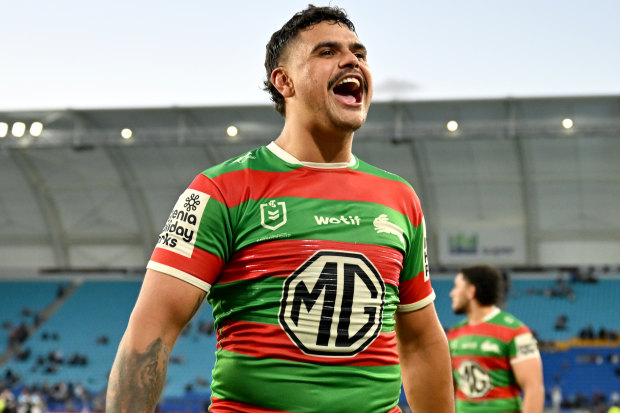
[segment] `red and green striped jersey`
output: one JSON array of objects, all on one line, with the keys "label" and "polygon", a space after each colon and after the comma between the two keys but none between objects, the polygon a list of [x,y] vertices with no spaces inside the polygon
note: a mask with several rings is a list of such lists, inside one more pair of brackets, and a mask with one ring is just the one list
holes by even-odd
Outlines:
[{"label": "red and green striped jersey", "polygon": [[208,292],[207,298],[212,306],[217,334],[216,361],[212,376],[212,412],[346,412],[371,413],[398,412],[401,379],[394,327],[395,311],[412,311],[428,305],[435,297],[428,276],[424,222],[419,200],[411,186],[399,177],[369,165],[354,157],[351,162],[342,164],[322,164],[302,163],[272,143],[209,169],[197,176],[177,202],[164,227],[148,267],[182,279]]},{"label": "red and green striped jersey", "polygon": [[532,357],[540,357],[536,341],[528,328],[513,316],[497,308],[480,323],[471,324],[464,320],[447,333],[451,353],[453,374],[456,385],[456,413],[503,413],[522,412],[521,391],[512,371],[511,364]]}]

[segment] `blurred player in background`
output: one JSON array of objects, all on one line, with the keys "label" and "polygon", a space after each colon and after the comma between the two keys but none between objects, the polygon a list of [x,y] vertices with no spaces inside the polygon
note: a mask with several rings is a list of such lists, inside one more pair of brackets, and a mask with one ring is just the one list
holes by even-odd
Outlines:
[{"label": "blurred player in background", "polygon": [[456,383],[456,413],[505,413],[510,412],[543,413],[545,394],[544,390],[541,359],[536,341],[528,327],[511,315],[497,307],[502,302],[504,289],[502,273],[493,267],[481,265],[463,268],[454,280],[454,286],[450,293],[454,313],[466,315],[465,319],[448,332],[449,343],[452,360],[453,375]]},{"label": "blurred player in background", "polygon": [[372,93],[372,80],[365,49],[343,9],[308,6],[273,35],[266,49],[267,87],[286,124],[276,141],[212,168],[197,176],[175,205],[149,263],[144,282],[111,371],[107,396],[107,412],[152,412],[164,387],[168,358],[180,331],[196,312],[206,296],[213,308],[218,343],[213,374],[211,412],[244,412],[397,413],[402,379],[409,403],[416,413],[453,413],[454,405],[448,343],[433,306],[434,294],[428,275],[424,222],[418,198],[409,184],[399,177],[364,163],[351,153],[354,132],[365,123]]}]

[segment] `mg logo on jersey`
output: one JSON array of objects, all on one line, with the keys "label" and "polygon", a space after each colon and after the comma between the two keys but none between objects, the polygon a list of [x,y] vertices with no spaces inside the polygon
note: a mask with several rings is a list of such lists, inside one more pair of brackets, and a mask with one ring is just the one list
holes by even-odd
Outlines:
[{"label": "mg logo on jersey", "polygon": [[471,361],[465,361],[459,366],[458,371],[459,377],[460,375],[459,386],[460,390],[468,397],[473,398],[477,398],[486,395],[491,388],[491,384],[490,377],[486,370],[481,367],[478,363]]},{"label": "mg logo on jersey", "polygon": [[378,335],[381,329],[385,290],[384,282],[376,268],[363,254],[338,251],[318,251],[285,280],[279,315],[280,324],[292,341],[306,354],[320,356],[333,357],[354,356],[369,346]]},{"label": "mg logo on jersey", "polygon": [[287,222],[287,214],[285,202],[276,202],[275,200],[271,200],[268,202],[260,205],[261,213],[261,225],[266,228],[271,230],[275,230],[283,225]]}]

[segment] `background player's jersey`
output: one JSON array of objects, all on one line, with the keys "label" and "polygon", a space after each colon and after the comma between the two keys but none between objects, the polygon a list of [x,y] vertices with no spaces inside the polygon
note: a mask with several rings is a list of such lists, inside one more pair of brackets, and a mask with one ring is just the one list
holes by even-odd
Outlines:
[{"label": "background player's jersey", "polygon": [[418,198],[409,184],[397,176],[371,166],[355,158],[348,164],[302,164],[273,143],[212,168],[199,175],[180,197],[164,227],[148,267],[178,277],[207,291],[213,310],[218,341],[212,387],[213,411],[273,412],[396,412],[401,383],[399,362],[395,344],[394,312],[420,309],[433,301],[434,295],[428,278],[423,217]]},{"label": "background player's jersey", "polygon": [[512,371],[511,364],[532,357],[540,357],[536,340],[525,325],[511,315],[497,308],[479,324],[469,324],[466,319],[460,323],[447,333],[451,353],[453,374],[456,384],[456,413],[495,413],[520,412],[522,408],[521,391]]}]

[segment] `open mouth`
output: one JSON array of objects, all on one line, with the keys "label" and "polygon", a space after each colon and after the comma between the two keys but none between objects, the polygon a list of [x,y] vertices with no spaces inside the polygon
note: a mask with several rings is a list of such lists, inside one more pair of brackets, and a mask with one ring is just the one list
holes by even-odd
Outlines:
[{"label": "open mouth", "polygon": [[333,89],[333,91],[336,96],[338,100],[347,105],[354,105],[361,104],[362,100],[363,93],[363,89],[361,83],[359,79],[355,77],[344,77]]}]

